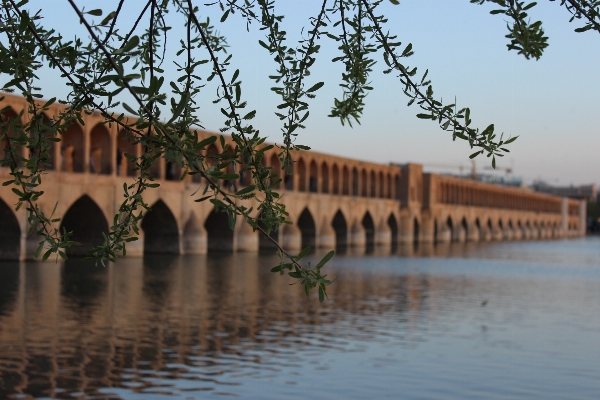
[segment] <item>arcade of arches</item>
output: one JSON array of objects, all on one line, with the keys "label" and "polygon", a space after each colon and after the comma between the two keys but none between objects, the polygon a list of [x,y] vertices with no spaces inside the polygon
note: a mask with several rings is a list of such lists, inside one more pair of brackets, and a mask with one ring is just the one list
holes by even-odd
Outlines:
[{"label": "arcade of arches", "polygon": [[[389,165],[371,163],[309,151],[294,154],[294,173],[285,176],[275,149],[266,152],[263,161],[281,180],[279,187],[293,225],[285,225],[270,235],[289,250],[295,251],[306,245],[333,249],[365,248],[403,244],[503,240],[543,239],[584,235],[585,208],[583,202],[534,192],[423,172],[419,164]],[[100,116],[93,113],[84,115],[84,125],[75,124],[65,130],[51,153],[41,189],[46,191],[40,202],[42,209],[50,211],[58,201],[56,216],[63,218],[62,223],[82,245],[70,253],[74,255],[81,254],[100,242],[120,204],[123,183],[130,182],[137,172],[125,155],[138,155],[142,149],[127,142],[128,132],[103,124]],[[141,221],[141,239],[128,244],[127,255],[142,255],[146,253],[190,254],[217,251],[254,251],[273,248],[271,243],[239,220],[232,232],[226,213],[215,213],[210,202],[195,203],[192,195],[202,182],[197,175],[188,175],[181,181],[181,167],[159,158],[151,170],[161,186],[145,193],[145,201],[153,207]],[[27,217],[24,210],[12,211],[17,199],[8,186],[0,188],[0,259],[23,259],[32,257],[40,238],[27,234]],[[18,123],[19,112],[27,107],[22,98],[6,95],[1,107],[8,110],[1,116],[3,121]],[[236,190],[249,184],[248,176],[243,176],[237,181],[222,182],[224,187]],[[54,103],[44,118],[49,121],[60,112],[62,106]],[[207,151],[208,155],[222,151],[218,145],[212,145]],[[0,168],[0,179],[8,180],[8,168]],[[199,141],[213,133],[198,131]],[[1,142],[1,158],[7,143]],[[250,199],[248,206],[255,206]]]}]

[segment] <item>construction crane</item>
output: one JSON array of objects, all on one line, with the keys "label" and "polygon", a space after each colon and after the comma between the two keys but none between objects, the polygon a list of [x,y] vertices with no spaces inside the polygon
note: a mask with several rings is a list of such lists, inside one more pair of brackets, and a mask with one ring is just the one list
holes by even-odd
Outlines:
[{"label": "construction crane", "polygon": [[[421,164],[425,167],[443,168],[450,169],[458,169],[460,174],[462,175],[464,170],[469,168],[461,164],[459,165],[451,164],[447,164],[427,163],[426,163]],[[473,180],[477,180],[477,168],[475,160],[471,160],[471,179]]]}]

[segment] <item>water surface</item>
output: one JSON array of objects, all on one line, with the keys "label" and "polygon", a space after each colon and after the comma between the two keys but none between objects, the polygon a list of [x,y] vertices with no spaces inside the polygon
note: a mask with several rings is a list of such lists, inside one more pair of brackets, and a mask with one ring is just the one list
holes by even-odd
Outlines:
[{"label": "water surface", "polygon": [[268,271],[277,261],[268,255],[239,254],[125,259],[104,269],[72,261],[62,265],[50,263],[0,263],[0,398],[121,399],[193,399],[235,397],[265,399],[300,398],[511,399],[600,399],[600,239],[589,239],[472,244],[398,249],[393,253],[378,248],[370,255],[348,253],[334,258],[326,268],[338,280],[329,289],[329,300],[320,305],[315,297],[306,298],[298,285],[289,286],[290,280]]}]

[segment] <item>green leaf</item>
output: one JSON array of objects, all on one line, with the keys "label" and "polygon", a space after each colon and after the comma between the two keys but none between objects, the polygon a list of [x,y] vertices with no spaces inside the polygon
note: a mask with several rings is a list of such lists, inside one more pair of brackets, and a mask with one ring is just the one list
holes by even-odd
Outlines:
[{"label": "green leaf", "polygon": [[315,268],[318,269],[322,268],[328,261],[332,259],[335,253],[334,251],[331,251],[325,255],[321,261],[317,264]]},{"label": "green leaf", "polygon": [[95,16],[101,16],[103,12],[102,11],[101,9],[95,9],[84,13]]},{"label": "green leaf", "polygon": [[212,197],[213,196],[207,196],[203,197],[199,199],[194,200],[194,202],[202,202]]},{"label": "green leaf", "polygon": [[120,49],[115,52],[115,54],[119,54],[130,51],[134,48],[139,45],[140,40],[138,36],[136,35],[131,37],[127,43]]},{"label": "green leaf", "polygon": [[256,186],[252,184],[242,189],[235,193],[236,196],[238,196],[246,194],[251,192],[255,190]]},{"label": "green leaf", "polygon": [[40,255],[45,243],[43,240],[42,242],[40,242],[34,254],[34,258],[36,258],[37,259]]},{"label": "green leaf", "polygon": [[127,104],[123,102],[122,104],[126,111],[133,115],[137,115],[139,114],[135,111]]},{"label": "green leaf", "polygon": [[321,88],[324,84],[324,82],[318,82],[305,92],[308,93],[310,93],[316,91]]},{"label": "green leaf", "polygon": [[224,22],[227,18],[230,12],[230,9],[228,9],[222,16],[220,20],[221,23]]},{"label": "green leaf", "polygon": [[421,113],[416,115],[418,117],[416,118],[425,119],[435,119],[435,116],[428,114]]},{"label": "green leaf", "polygon": [[297,261],[301,259],[309,253],[311,249],[311,246],[306,246],[297,256],[291,257]]}]

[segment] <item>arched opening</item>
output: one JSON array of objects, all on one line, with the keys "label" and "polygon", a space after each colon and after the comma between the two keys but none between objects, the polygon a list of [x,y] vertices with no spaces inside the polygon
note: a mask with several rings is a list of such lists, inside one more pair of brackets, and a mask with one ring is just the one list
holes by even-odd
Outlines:
[{"label": "arched opening", "polygon": [[[234,151],[231,146],[227,146],[225,151],[223,152],[221,160],[223,164],[228,164],[222,169],[224,173],[231,175],[236,173],[236,165],[234,161]],[[237,192],[237,179],[222,179],[221,182],[222,188],[234,193]],[[263,165],[267,162],[263,157],[262,161]],[[275,183],[276,179],[275,179],[268,183]],[[269,173],[273,173],[272,169]]]},{"label": "arched opening", "polygon": [[179,254],[179,232],[176,220],[170,209],[162,200],[158,200],[145,215],[142,221],[141,226],[144,232],[144,254]]},{"label": "arched opening", "polygon": [[104,214],[97,204],[89,197],[89,196],[85,195],[77,200],[68,210],[61,221],[60,231],[66,230],[73,233],[69,240],[81,243],[81,245],[72,247],[68,250],[67,254],[74,256],[82,256],[87,255],[92,248],[101,245],[104,241],[103,233],[109,233],[109,227]]},{"label": "arched opening", "polygon": [[233,251],[234,231],[230,228],[227,212],[216,212],[214,209],[209,215],[204,224],[207,234],[207,248],[208,252],[228,252]]},{"label": "arched opening", "polygon": [[370,197],[374,198],[377,197],[377,186],[376,173],[373,171],[371,171],[370,174]]},{"label": "arched opening", "polygon": [[[7,131],[7,137],[13,138],[15,134],[12,126],[13,124],[18,125],[21,123],[16,112],[12,109],[8,109],[2,113],[0,125],[2,129]],[[9,149],[9,140],[5,137],[0,140],[0,161],[2,161],[8,156],[7,152]],[[12,143],[10,147],[12,148],[15,155],[22,156],[21,146]],[[9,165],[13,165],[12,161]]]},{"label": "arched opening", "polygon": [[335,232],[336,238],[336,251],[342,251],[346,249],[348,244],[348,229],[346,220],[342,212],[338,210],[335,215],[332,222],[332,226]]},{"label": "arched opening", "polygon": [[100,174],[111,174],[111,153],[110,136],[106,127],[102,124],[98,124],[92,129],[90,138],[91,142],[90,151],[90,157],[89,161],[90,165],[90,172]]},{"label": "arched opening", "polygon": [[354,196],[358,196],[359,194],[359,177],[358,170],[354,167],[352,170],[352,195]]},{"label": "arched opening", "polygon": [[178,181],[181,179],[182,173],[182,169],[180,165],[175,161],[167,159],[165,159],[165,179],[171,181]]},{"label": "arched opening", "polygon": [[476,218],[475,224],[477,231],[479,240],[483,240],[484,238],[484,236],[479,218]]},{"label": "arched opening", "polygon": [[394,196],[395,199],[400,200],[401,198],[401,190],[400,179],[400,175],[396,174],[398,175],[395,175],[394,182],[395,191]]},{"label": "arched opening", "polygon": [[397,221],[394,215],[395,214],[390,214],[389,219],[388,217],[387,223],[389,227],[391,232],[391,236],[392,248],[396,247],[398,243],[398,226]]},{"label": "arched opening", "polygon": [[308,208],[305,208],[300,215],[298,219],[297,226],[301,230],[302,240],[302,249],[310,245],[314,250],[316,241],[316,226],[313,218]]},{"label": "arched opening", "polygon": [[61,149],[62,163],[61,170],[67,172],[77,172],[79,173],[84,172],[84,136],[81,127],[76,123],[67,128],[66,132],[63,133],[61,140]]},{"label": "arched opening", "polygon": [[416,245],[419,242],[420,226],[418,219],[415,217],[413,220],[413,241]]},{"label": "arched opening", "polygon": [[450,235],[450,239],[451,241],[455,241],[456,240],[454,232],[453,222],[451,217],[449,216],[447,219],[446,224],[448,231],[449,229]]},{"label": "arched opening", "polygon": [[117,170],[116,172],[118,176],[136,176],[135,163],[130,161],[129,160],[126,155],[137,156],[137,150],[136,145],[131,143],[134,139],[133,136],[128,136],[124,128],[119,131],[117,142],[117,149],[116,160]]},{"label": "arched opening", "polygon": [[385,197],[390,199],[393,197],[392,194],[392,176],[388,172],[387,177],[386,193]]},{"label": "arched opening", "polygon": [[[52,129],[52,122],[43,112],[31,120],[29,136],[32,140],[30,151],[29,158],[35,157],[39,157],[40,162],[44,155],[38,152],[34,152],[33,148],[38,142],[38,138],[43,137],[47,139],[54,139],[55,135]],[[42,163],[38,164],[40,169],[55,170],[55,161],[54,148],[55,142],[49,141],[43,146],[42,153],[46,153],[47,159]]]},{"label": "arched opening", "polygon": [[339,169],[337,165],[338,164],[334,164],[332,168],[332,192],[335,196],[340,194],[340,184]]},{"label": "arched opening", "polygon": [[361,222],[363,227],[365,231],[365,237],[366,241],[367,251],[369,251],[374,248],[375,238],[375,228],[373,219],[368,211],[367,211],[364,216]]},{"label": "arched opening", "polygon": [[361,184],[360,186],[361,190],[360,192],[362,197],[367,197],[368,192],[367,191],[368,186],[367,185],[367,173],[365,169],[362,169],[361,174]]},{"label": "arched opening", "polygon": [[297,170],[299,183],[298,186],[298,190],[302,192],[306,192],[307,187],[306,186],[306,166],[304,160],[300,158],[297,165]]},{"label": "arched opening", "polygon": [[318,174],[317,165],[316,163],[313,159],[310,164],[309,188],[309,191],[315,193],[318,191]]},{"label": "arched opening", "polygon": [[292,175],[287,173],[287,170],[285,173],[284,181],[285,189],[288,190],[294,190],[294,184],[293,177]]},{"label": "arched opening", "polygon": [[469,237],[468,223],[467,222],[466,217],[463,217],[462,221],[461,222],[461,226],[462,230],[464,233],[464,237],[465,239]]},{"label": "arched opening", "polygon": [[20,256],[20,248],[21,230],[18,221],[11,208],[0,198],[0,260],[18,260]]},{"label": "arched opening", "polygon": [[434,231],[433,236],[433,244],[436,244],[438,241],[438,223],[436,219],[434,219],[433,224]]},{"label": "arched opening", "polygon": [[326,162],[323,162],[321,166],[321,175],[322,179],[321,184],[321,193],[329,193],[329,170],[328,166]]},{"label": "arched opening", "polygon": [[348,167],[344,166],[342,172],[342,179],[343,183],[342,188],[342,194],[345,195],[349,195],[350,193],[350,179]]},{"label": "arched opening", "polygon": [[383,198],[387,197],[386,196],[385,183],[383,172],[379,172],[379,190],[378,197]]},{"label": "arched opening", "polygon": [[[281,166],[281,162],[277,154],[273,154],[270,159],[270,165],[272,168],[270,172],[271,174],[276,176],[271,179],[271,185],[274,185],[277,181],[281,179],[281,175],[282,171]],[[278,190],[281,186],[281,182],[280,182],[274,187]]]}]

